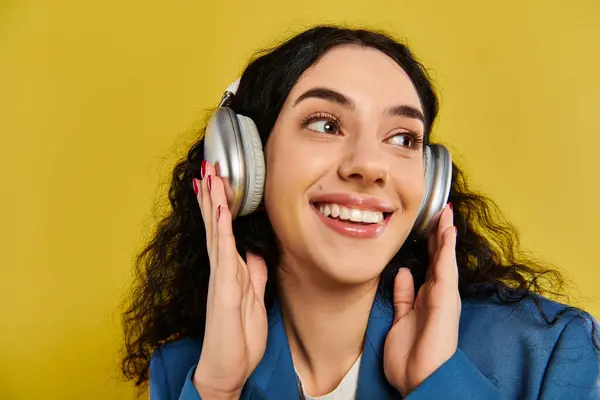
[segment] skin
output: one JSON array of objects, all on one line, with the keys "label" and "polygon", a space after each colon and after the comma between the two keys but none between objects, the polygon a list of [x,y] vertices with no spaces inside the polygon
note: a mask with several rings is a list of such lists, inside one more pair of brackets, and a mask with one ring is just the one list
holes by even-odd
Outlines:
[{"label": "skin", "polygon": [[[309,396],[320,396],[333,390],[361,353],[367,322],[380,274],[411,231],[424,194],[423,149],[420,142],[424,129],[423,121],[416,117],[422,109],[417,92],[405,72],[390,58],[378,51],[354,46],[342,46],[333,49],[301,76],[285,102],[266,146],[266,166],[265,207],[275,231],[282,257],[277,276],[285,326],[294,362]],[[264,354],[267,335],[267,323],[263,300],[267,273],[263,259],[250,255],[246,264],[237,253],[222,182],[215,174],[213,166],[207,163],[203,180],[195,182],[206,228],[211,267],[204,346],[193,381],[203,398],[238,398],[244,384]],[[384,348],[384,371],[389,382],[403,395],[407,395],[453,355],[457,348],[460,302],[455,254],[456,237],[451,208],[447,207],[443,212],[437,231],[428,238],[431,263],[427,280],[415,298],[412,277],[408,270],[402,268],[395,281],[394,301],[395,319]],[[340,234],[324,224],[311,203],[315,195],[341,193],[371,198],[386,204],[392,212],[383,231],[375,237],[365,238]],[[327,89],[340,95],[305,95],[315,88]],[[399,106],[412,112],[391,113],[389,109]]]}]

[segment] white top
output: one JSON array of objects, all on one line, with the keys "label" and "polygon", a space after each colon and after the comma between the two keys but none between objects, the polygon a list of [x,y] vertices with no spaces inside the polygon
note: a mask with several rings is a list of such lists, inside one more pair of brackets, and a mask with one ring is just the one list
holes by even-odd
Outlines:
[{"label": "white top", "polygon": [[322,396],[315,397],[311,397],[307,395],[297,370],[296,369],[296,374],[300,388],[302,397],[305,400],[355,400],[358,384],[358,379],[362,353],[336,388],[331,392]]}]

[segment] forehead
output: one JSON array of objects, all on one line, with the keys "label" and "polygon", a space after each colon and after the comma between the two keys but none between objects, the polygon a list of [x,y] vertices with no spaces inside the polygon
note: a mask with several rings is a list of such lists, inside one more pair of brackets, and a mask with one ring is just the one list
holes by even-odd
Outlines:
[{"label": "forehead", "polygon": [[316,63],[304,72],[290,93],[290,98],[295,98],[307,90],[316,87],[324,87],[338,91],[354,100],[359,105],[366,102],[379,104],[383,107],[402,104],[409,105],[422,110],[419,98],[413,83],[400,65],[387,55],[376,49],[352,45],[342,45],[330,50]]}]

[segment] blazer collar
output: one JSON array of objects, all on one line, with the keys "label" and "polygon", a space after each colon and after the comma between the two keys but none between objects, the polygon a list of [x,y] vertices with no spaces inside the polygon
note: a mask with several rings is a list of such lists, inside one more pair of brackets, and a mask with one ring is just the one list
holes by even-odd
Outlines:
[{"label": "blazer collar", "polygon": [[[274,399],[300,399],[296,377],[289,345],[283,324],[280,305],[277,300],[270,309],[268,315],[269,326],[266,350],[262,360],[251,375],[242,395],[243,399],[253,398]],[[393,320],[393,309],[390,301],[383,299],[377,294],[370,312],[359,374],[357,400],[398,398],[399,395],[387,381],[383,369],[383,349],[386,337],[391,327]]]},{"label": "blazer collar", "polygon": [[359,376],[357,395],[357,400],[372,399],[398,399],[401,395],[390,385],[385,377],[383,366],[383,360],[384,346],[387,335],[392,326],[393,320],[393,307],[391,301],[381,298],[378,293],[375,298],[370,314],[368,323]]}]

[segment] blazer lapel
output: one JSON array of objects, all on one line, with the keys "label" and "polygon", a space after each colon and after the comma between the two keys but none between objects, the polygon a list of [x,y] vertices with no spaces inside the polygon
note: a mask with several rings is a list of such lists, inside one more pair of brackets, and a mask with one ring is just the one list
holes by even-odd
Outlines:
[{"label": "blazer lapel", "polygon": [[279,304],[277,300],[269,310],[268,319],[269,325],[267,343],[264,356],[261,361],[251,375],[242,393],[241,399],[300,399],[299,391],[288,340],[284,328]]},{"label": "blazer lapel", "polygon": [[385,377],[383,366],[383,353],[385,341],[387,334],[391,328],[393,320],[393,309],[390,301],[383,300],[378,293],[375,297],[369,318],[359,373],[358,387],[357,392],[357,400],[379,399],[398,399],[402,396],[390,385]]}]

